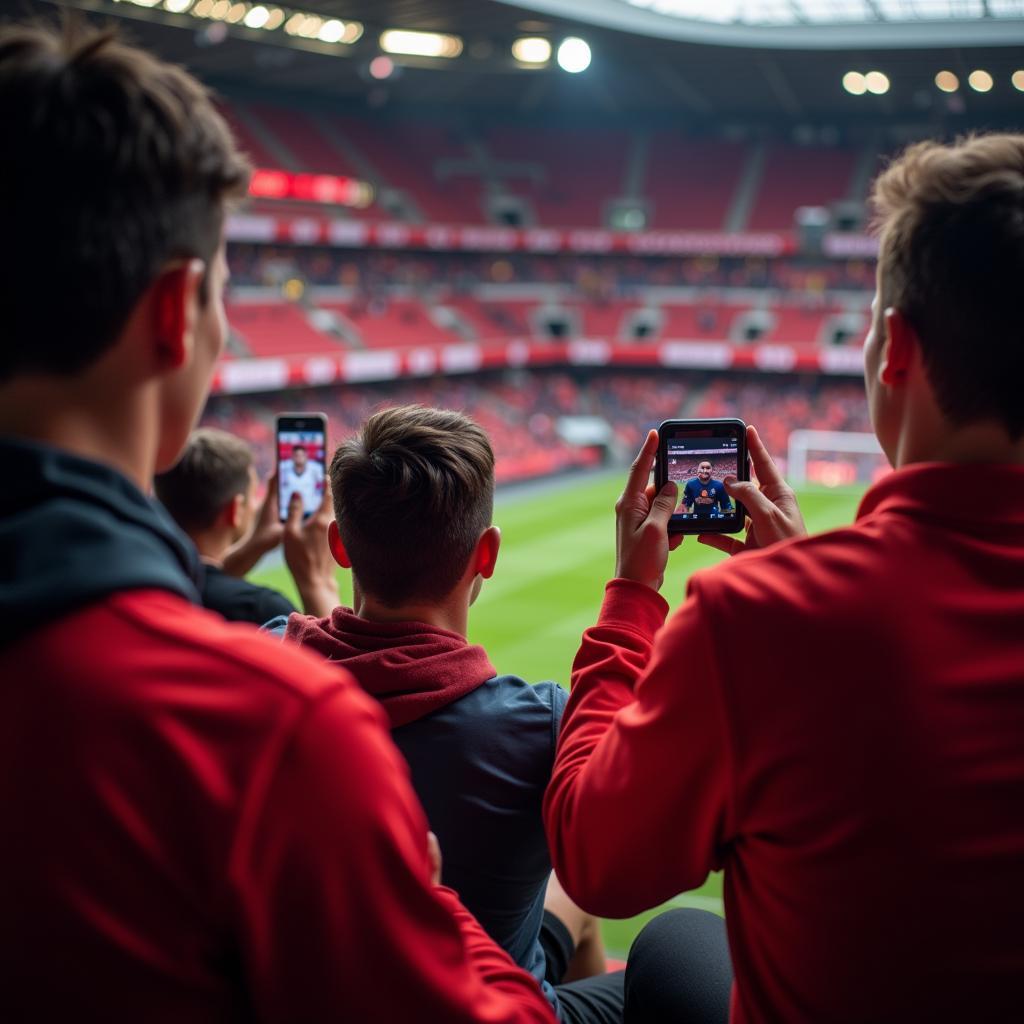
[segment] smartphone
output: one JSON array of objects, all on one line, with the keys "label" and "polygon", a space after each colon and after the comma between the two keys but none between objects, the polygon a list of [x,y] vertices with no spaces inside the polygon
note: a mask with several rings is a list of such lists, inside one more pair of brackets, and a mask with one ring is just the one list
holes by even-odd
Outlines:
[{"label": "smartphone", "polygon": [[726,493],[723,482],[725,476],[735,476],[745,481],[750,478],[746,439],[746,424],[740,419],[694,419],[690,420],[666,420],[659,427],[659,444],[655,474],[658,489],[670,480],[677,483],[680,498],[669,522],[669,533],[734,533],[742,530],[745,524],[746,510]]},{"label": "smartphone", "polygon": [[302,496],[303,517],[307,518],[318,510],[323,498],[326,472],[327,418],[324,413],[287,413],[275,417],[275,439],[279,487],[279,516],[281,521],[287,520],[289,503],[293,494],[298,493]]}]

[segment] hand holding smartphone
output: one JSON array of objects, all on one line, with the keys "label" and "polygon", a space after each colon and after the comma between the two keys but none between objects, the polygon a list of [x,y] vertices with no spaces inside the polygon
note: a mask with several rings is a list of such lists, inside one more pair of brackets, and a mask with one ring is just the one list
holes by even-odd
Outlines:
[{"label": "hand holding smartphone", "polygon": [[301,495],[304,519],[315,513],[320,507],[324,492],[326,473],[327,419],[324,413],[289,413],[276,416],[275,433],[279,488],[279,517],[282,522],[287,521],[290,499],[297,493]]},{"label": "hand holding smartphone", "polygon": [[666,420],[658,428],[659,442],[654,479],[659,490],[670,479],[678,485],[678,503],[669,521],[668,532],[687,534],[734,533],[745,529],[746,509],[727,494],[723,483],[725,476],[734,476],[741,480],[750,480],[745,423],[740,419]]}]

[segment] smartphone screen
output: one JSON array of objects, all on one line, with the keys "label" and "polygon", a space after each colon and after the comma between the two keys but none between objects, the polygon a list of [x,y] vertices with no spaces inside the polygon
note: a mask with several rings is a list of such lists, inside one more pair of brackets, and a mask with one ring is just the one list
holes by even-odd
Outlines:
[{"label": "smartphone screen", "polygon": [[276,438],[280,509],[279,514],[282,521],[287,520],[289,501],[297,492],[302,498],[303,517],[307,518],[318,510],[323,499],[326,471],[326,415],[317,413],[304,414],[286,414],[276,418]]},{"label": "smartphone screen", "polygon": [[664,422],[659,429],[659,486],[669,479],[678,485],[679,500],[671,518],[669,529],[673,532],[735,532],[744,528],[745,510],[729,496],[724,485],[724,478],[731,475],[745,480],[748,476],[744,424],[740,420],[678,421]]}]

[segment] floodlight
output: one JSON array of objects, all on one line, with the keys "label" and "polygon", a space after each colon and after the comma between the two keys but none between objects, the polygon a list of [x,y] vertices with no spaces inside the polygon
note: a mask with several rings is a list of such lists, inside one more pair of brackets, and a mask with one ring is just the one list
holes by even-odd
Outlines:
[{"label": "floodlight", "polygon": [[343,22],[337,19],[330,19],[321,26],[318,33],[318,40],[329,43],[337,43],[341,41],[344,35],[345,30],[345,26]]},{"label": "floodlight", "polygon": [[972,89],[978,92],[984,93],[990,91],[993,87],[994,81],[992,75],[988,72],[982,69],[978,69],[971,72],[968,78],[968,82]]},{"label": "floodlight", "polygon": [[314,39],[318,38],[324,19],[316,15],[307,14],[304,18],[298,33],[301,38]]},{"label": "floodlight", "polygon": [[540,37],[520,37],[513,42],[511,50],[514,59],[525,64],[544,64],[550,60],[552,51],[551,43],[547,39]]},{"label": "floodlight", "polygon": [[419,31],[390,29],[383,32],[380,37],[380,46],[386,53],[426,57],[455,58],[462,52],[463,46],[462,40],[457,36],[445,34]]},{"label": "floodlight", "polygon": [[870,71],[864,77],[866,89],[873,94],[878,95],[882,95],[888,92],[890,87],[890,80],[885,74],[879,71]]},{"label": "floodlight", "polygon": [[586,41],[577,37],[566,37],[559,46],[557,52],[557,62],[564,71],[575,74],[585,71],[591,63],[591,50]]},{"label": "floodlight", "polygon": [[956,92],[959,88],[959,80],[954,72],[947,70],[942,70],[935,75],[935,84],[939,90],[948,93]]},{"label": "floodlight", "polygon": [[193,0],[165,0],[164,4],[164,8],[171,13],[180,14],[184,13],[191,7]]},{"label": "floodlight", "polygon": [[854,71],[849,71],[843,76],[842,83],[844,89],[850,94],[859,96],[864,94],[867,90],[866,78],[862,73]]},{"label": "floodlight", "polygon": [[1024,70],[1016,70],[1011,77],[1011,81],[1014,87],[1018,90],[1024,92]]},{"label": "floodlight", "polygon": [[249,10],[243,21],[244,25],[250,28],[257,29],[265,27],[270,17],[270,13],[266,7],[261,5],[257,5]]}]

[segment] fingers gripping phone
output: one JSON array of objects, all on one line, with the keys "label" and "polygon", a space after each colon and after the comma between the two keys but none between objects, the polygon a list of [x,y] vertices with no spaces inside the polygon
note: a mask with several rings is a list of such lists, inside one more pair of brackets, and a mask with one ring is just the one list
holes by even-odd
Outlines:
[{"label": "fingers gripping phone", "polygon": [[735,476],[742,480],[750,480],[745,423],[738,419],[695,419],[691,420],[666,420],[659,427],[659,444],[655,470],[656,485],[659,489],[670,480],[678,485],[678,502],[669,522],[669,533],[739,533],[745,526],[746,510],[726,493],[723,481],[726,476]]},{"label": "fingers gripping phone", "polygon": [[279,517],[282,522],[287,520],[289,503],[293,495],[297,493],[302,497],[303,518],[307,518],[318,510],[323,499],[326,471],[327,417],[321,413],[289,413],[276,416],[275,435],[279,489]]}]

